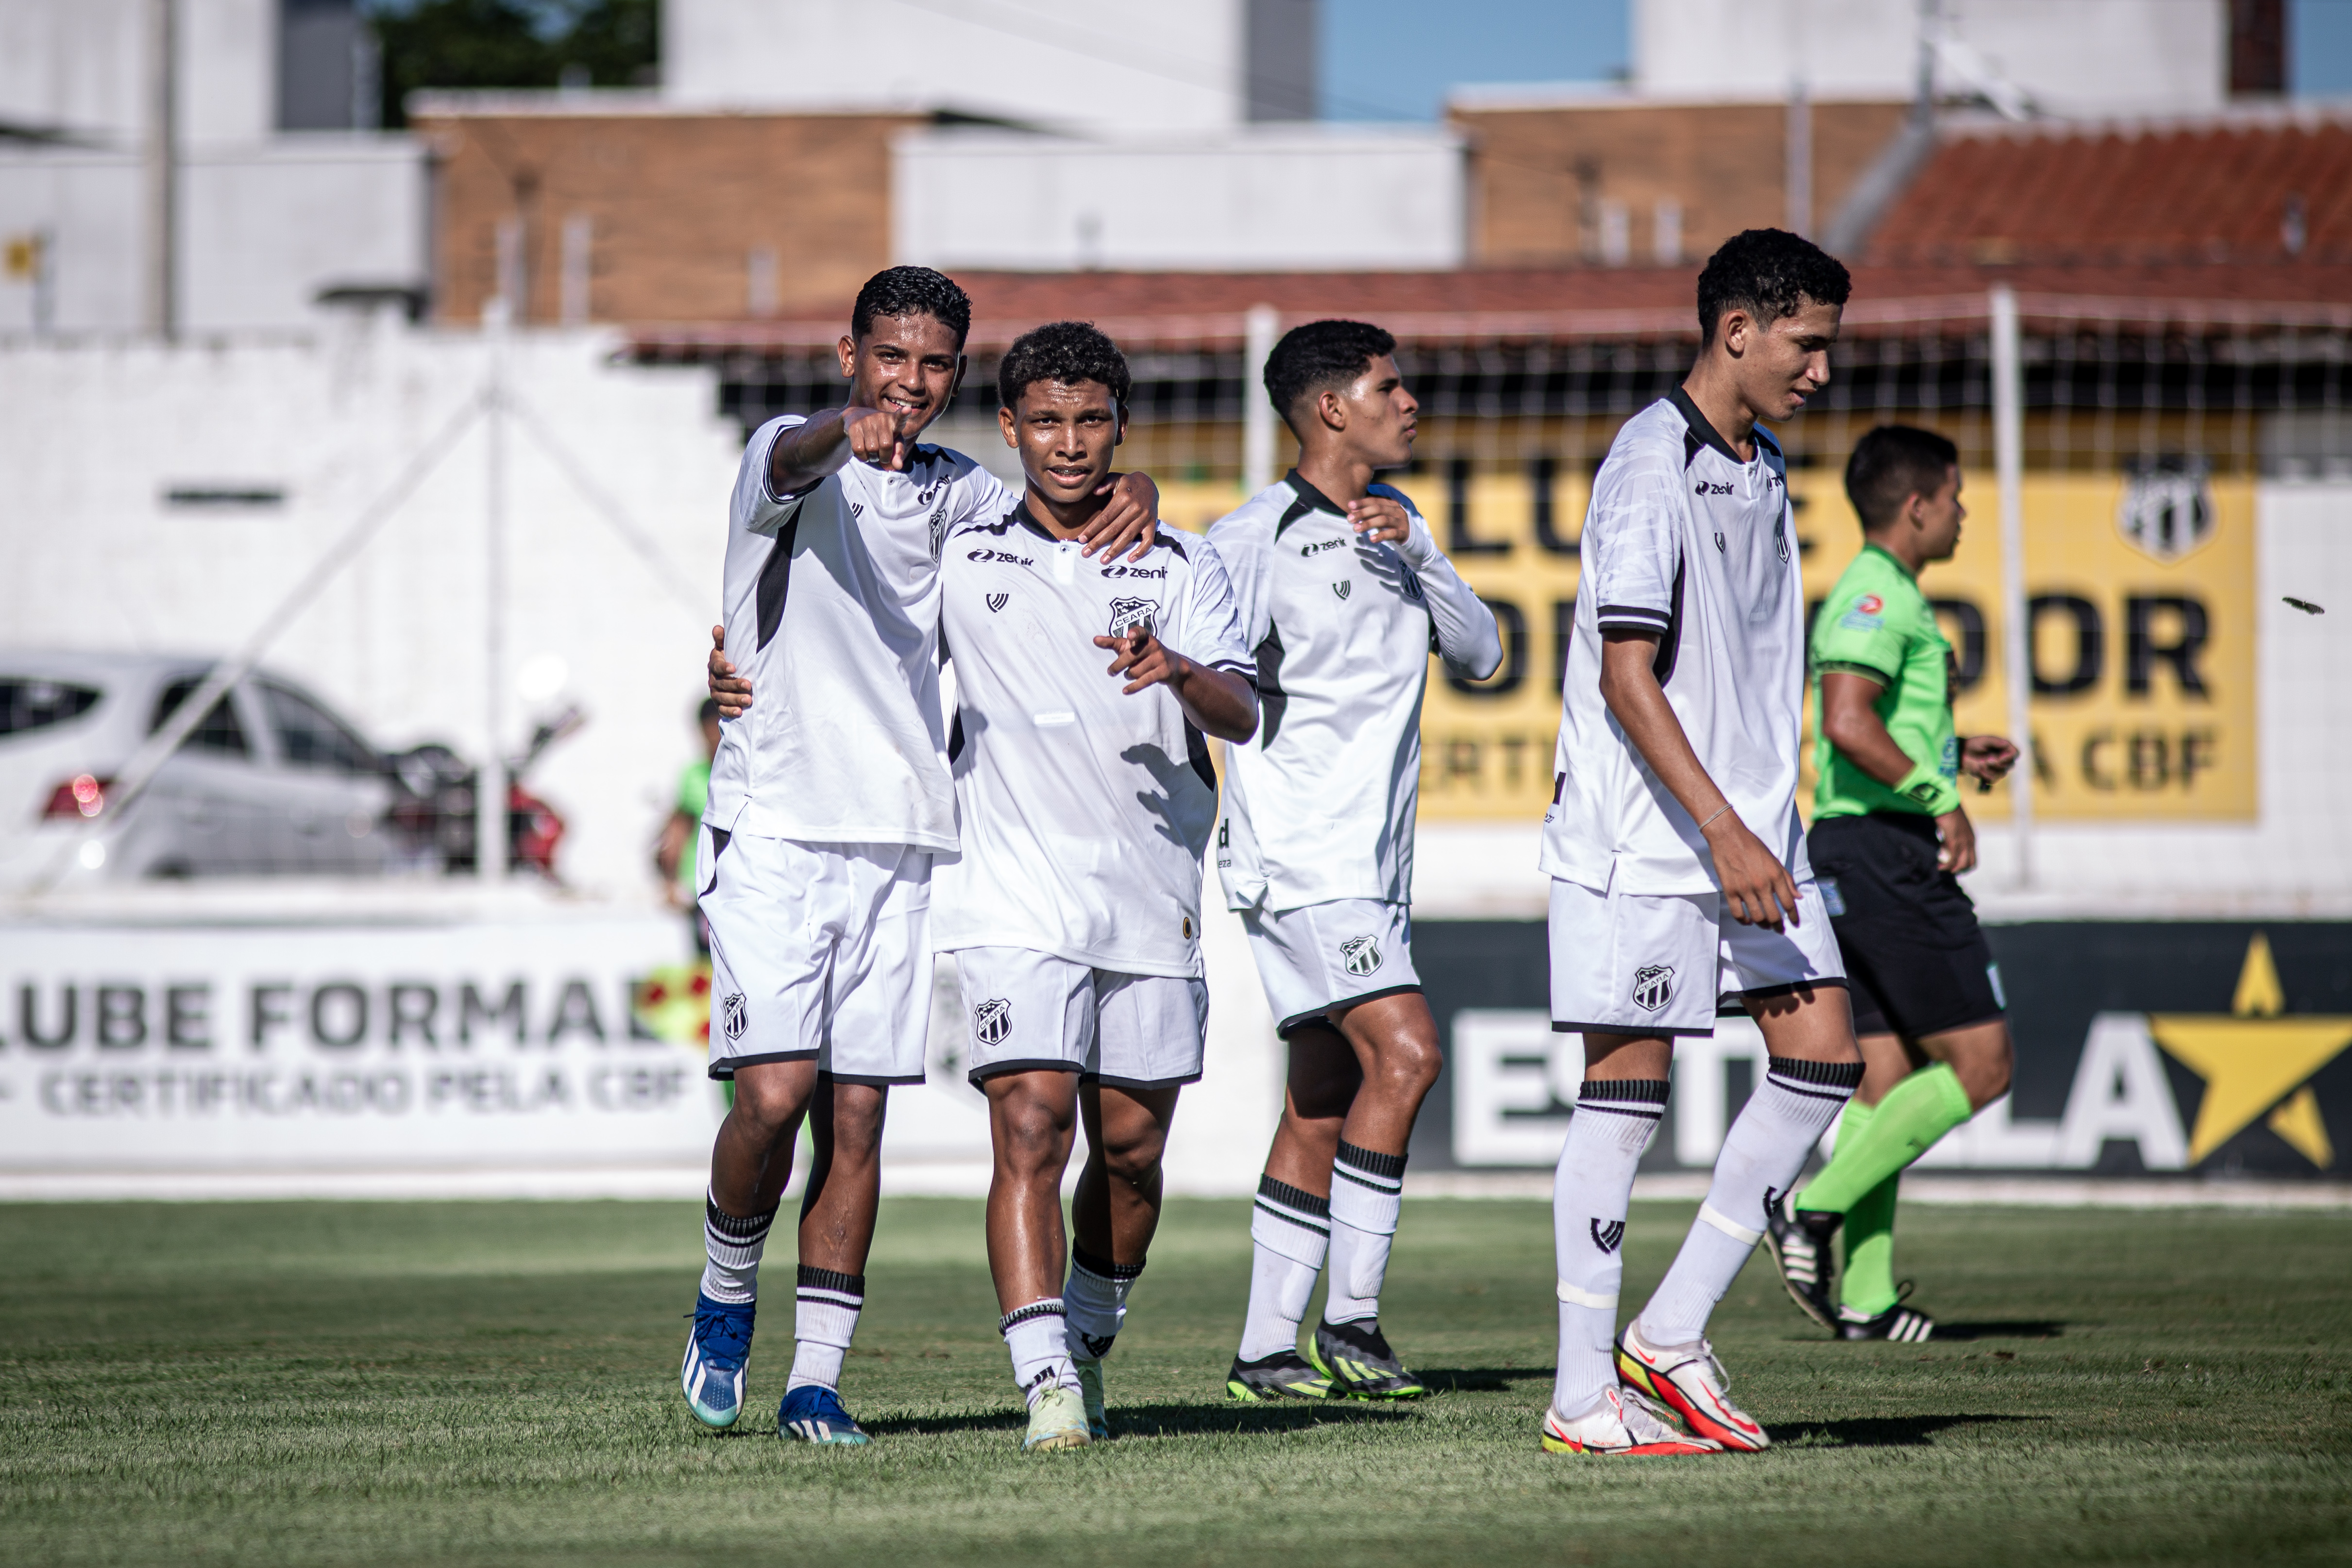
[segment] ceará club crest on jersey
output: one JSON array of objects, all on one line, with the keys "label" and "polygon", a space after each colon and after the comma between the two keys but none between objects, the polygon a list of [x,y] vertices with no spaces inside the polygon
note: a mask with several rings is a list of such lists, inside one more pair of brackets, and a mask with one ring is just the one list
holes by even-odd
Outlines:
[{"label": "cear\u00e1 club crest on jersey", "polygon": [[1108,634],[1114,637],[1125,636],[1134,628],[1139,626],[1146,636],[1156,636],[1156,618],[1159,606],[1152,601],[1140,598],[1120,597],[1113,601],[1110,609],[1110,623]]},{"label": "cear\u00e1 club crest on jersey", "polygon": [[1635,1006],[1654,1013],[1664,1008],[1672,998],[1675,970],[1671,966],[1644,966],[1635,971],[1631,997]]},{"label": "cear\u00e1 club crest on jersey", "polygon": [[2162,563],[2177,560],[2210,541],[2218,524],[2210,483],[2210,465],[2202,458],[2169,456],[2137,460],[2129,465],[2116,516],[2117,530],[2131,546]]},{"label": "cear\u00e1 club crest on jersey", "polygon": [[1345,970],[1351,976],[1363,977],[1370,975],[1381,967],[1382,956],[1374,937],[1370,935],[1344,940],[1339,946]]},{"label": "cear\u00e1 club crest on jersey", "polygon": [[975,1039],[982,1044],[992,1047],[1003,1043],[1010,1032],[1010,1002],[1004,998],[992,998],[976,1005],[973,1015],[973,1030]]}]

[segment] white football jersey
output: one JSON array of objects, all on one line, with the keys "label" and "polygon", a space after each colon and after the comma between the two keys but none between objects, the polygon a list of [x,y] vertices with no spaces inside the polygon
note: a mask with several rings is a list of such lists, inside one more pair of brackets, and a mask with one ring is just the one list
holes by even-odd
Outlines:
[{"label": "white football jersey", "polygon": [[975,517],[996,517],[1013,503],[1003,485],[958,452],[918,444],[906,472],[887,471],[854,460],[803,495],[779,497],[769,487],[769,456],[775,439],[804,418],[788,414],[761,425],[747,445],[733,497],[723,581],[727,654],[753,685],[754,705],[740,717],[722,722],[704,820],[718,830],[811,841],[903,843],[950,852],[958,842],[937,676],[938,559],[947,531]]},{"label": "white football jersey", "polygon": [[932,937],[939,949],[1021,946],[1110,971],[1188,977],[1202,975],[1199,944],[1202,858],[1216,818],[1217,787],[1207,742],[1164,685],[1125,696],[1126,677],[1106,674],[1114,654],[1091,641],[1140,622],[1171,649],[1205,666],[1252,675],[1225,574],[1213,548],[1165,526],[1143,560],[1082,556],[1080,543],[1056,540],[1015,507],[950,534],[941,568],[941,642],[953,667],[956,715],[952,768],[963,842],[960,857],[940,862],[933,885]]},{"label": "white football jersey", "polygon": [[1784,455],[1764,429],[1755,431],[1756,458],[1744,464],[1679,387],[1622,426],[1597,476],[1581,543],[1581,574],[1566,668],[1553,804],[1546,815],[1539,865],[1549,875],[1592,889],[1647,894],[1700,894],[1718,888],[1711,854],[1696,823],[1664,788],[1611,717],[1600,690],[1602,631],[1623,629],[1660,632],[1655,666],[1663,689],[1700,762],[1745,823],[1801,881],[1811,873],[1795,805],[1805,675],[1804,598],[1792,537]]},{"label": "white football jersey", "polygon": [[1442,653],[1450,669],[1481,679],[1502,659],[1495,619],[1438,549],[1424,520],[1401,491],[1376,484],[1370,493],[1401,501],[1412,517],[1407,550],[1363,540],[1337,506],[1293,471],[1209,529],[1233,582],[1244,643],[1255,652],[1262,708],[1260,729],[1250,744],[1229,747],[1224,814],[1216,859],[1230,908],[1288,909],[1345,898],[1410,902],[1420,762],[1420,720],[1430,652]]}]

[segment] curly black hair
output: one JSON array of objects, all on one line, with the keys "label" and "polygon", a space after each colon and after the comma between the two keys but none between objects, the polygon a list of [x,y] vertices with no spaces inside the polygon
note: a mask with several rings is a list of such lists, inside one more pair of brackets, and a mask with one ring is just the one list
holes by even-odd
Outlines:
[{"label": "curly black hair", "polygon": [[1392,335],[1375,325],[1350,320],[1328,319],[1304,324],[1285,334],[1269,355],[1264,369],[1264,385],[1275,408],[1295,434],[1298,433],[1293,415],[1299,402],[1325,390],[1349,385],[1364,373],[1373,359],[1393,353],[1396,341]]},{"label": "curly black hair", "polygon": [[851,323],[853,339],[866,338],[877,317],[898,317],[928,313],[953,331],[960,350],[970,331],[971,302],[964,291],[949,277],[930,268],[902,265],[885,269],[870,277],[861,288],[854,304]]},{"label": "curly black hair", "polygon": [[1000,364],[997,377],[1000,402],[1006,408],[1016,407],[1022,392],[1035,381],[1050,381],[1067,385],[1091,381],[1108,388],[1123,417],[1133,382],[1128,363],[1110,338],[1090,323],[1066,320],[1045,324],[1021,335],[1011,344]]},{"label": "curly black hair", "polygon": [[1911,495],[1935,496],[1959,460],[1956,444],[1937,433],[1915,427],[1890,424],[1872,428],[1856,444],[1844,472],[1844,486],[1850,500],[1866,529],[1880,529],[1895,521]]},{"label": "curly black hair", "polygon": [[1725,242],[1708,260],[1697,281],[1696,302],[1703,348],[1712,344],[1716,325],[1728,309],[1744,309],[1761,326],[1799,312],[1808,301],[1843,307],[1849,298],[1853,282],[1845,267],[1812,243],[1795,234],[1777,229],[1749,229]]}]

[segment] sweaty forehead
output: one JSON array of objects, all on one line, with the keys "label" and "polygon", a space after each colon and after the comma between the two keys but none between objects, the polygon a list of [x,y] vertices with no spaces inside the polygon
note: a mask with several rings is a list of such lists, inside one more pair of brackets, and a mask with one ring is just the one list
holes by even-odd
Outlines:
[{"label": "sweaty forehead", "polygon": [[1025,413],[1050,412],[1070,415],[1094,411],[1111,412],[1115,400],[1110,388],[1091,379],[1071,382],[1042,378],[1028,383],[1020,393],[1020,408]]},{"label": "sweaty forehead", "polygon": [[875,316],[860,343],[861,348],[890,346],[915,357],[952,356],[961,351],[952,328],[926,312],[914,312],[898,316]]}]

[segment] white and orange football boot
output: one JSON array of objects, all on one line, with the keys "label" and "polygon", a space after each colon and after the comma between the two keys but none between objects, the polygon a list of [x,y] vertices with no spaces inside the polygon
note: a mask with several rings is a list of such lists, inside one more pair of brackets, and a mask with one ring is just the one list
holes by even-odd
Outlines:
[{"label": "white and orange football boot", "polygon": [[1638,1318],[1625,1327],[1617,1343],[1616,1356],[1620,1377],[1625,1385],[1659,1401],[1680,1418],[1690,1434],[1713,1440],[1729,1451],[1759,1451],[1769,1447],[1769,1439],[1761,1425],[1728,1399],[1728,1377],[1706,1339],[1686,1345],[1668,1347],[1653,1346],[1641,1336]]}]

